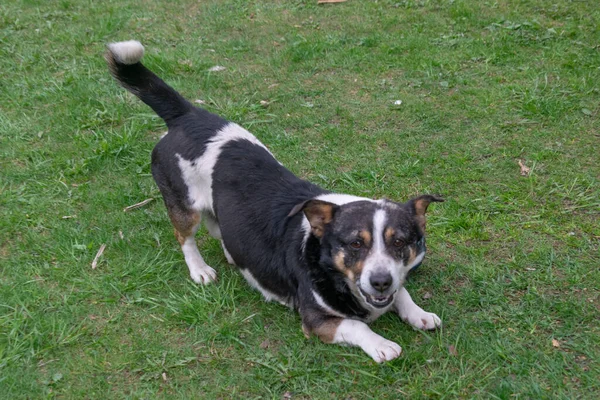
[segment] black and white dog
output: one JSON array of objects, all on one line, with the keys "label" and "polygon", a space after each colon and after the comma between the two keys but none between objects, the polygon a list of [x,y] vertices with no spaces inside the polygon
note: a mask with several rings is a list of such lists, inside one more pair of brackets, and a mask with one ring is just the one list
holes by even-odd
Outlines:
[{"label": "black and white dog", "polygon": [[434,195],[422,195],[403,204],[383,199],[377,200],[330,192],[297,177],[279,163],[259,140],[240,126],[194,106],[139,62],[145,50],[137,40],[109,44],[106,56],[111,73],[120,84],[152,108],[167,124],[168,132],[158,143],[152,152],[152,174],[161,192],[192,278],[195,282],[206,284],[216,279],[216,272],[202,259],[194,238],[202,219],[212,237],[220,239],[228,263],[237,265],[249,284],[259,290],[267,300],[274,300],[298,310],[302,319],[302,329],[306,335],[315,334],[326,343],[342,343],[360,347],[378,363],[400,356],[401,346],[373,332],[366,324],[391,309],[416,329],[434,329],[442,324],[437,315],[425,311],[414,303],[403,285],[408,272],[421,263],[425,254],[425,213],[429,203],[444,200]]}]

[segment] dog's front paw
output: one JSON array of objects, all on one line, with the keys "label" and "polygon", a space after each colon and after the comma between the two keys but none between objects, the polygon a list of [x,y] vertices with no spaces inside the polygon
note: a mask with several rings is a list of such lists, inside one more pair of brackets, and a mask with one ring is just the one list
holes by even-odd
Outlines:
[{"label": "dog's front paw", "polygon": [[440,327],[442,323],[440,318],[436,314],[424,311],[425,310],[418,310],[408,315],[406,321],[412,326],[417,329],[422,330],[432,330]]},{"label": "dog's front paw", "polygon": [[371,343],[363,348],[368,355],[372,357],[375,362],[380,363],[392,360],[398,357],[402,353],[402,348],[396,343],[386,339],[380,336],[377,340]]},{"label": "dog's front paw", "polygon": [[197,266],[193,268],[190,268],[190,274],[191,278],[195,283],[199,284],[203,284],[205,285],[216,280],[217,276],[216,271],[211,267],[207,265],[202,266]]}]

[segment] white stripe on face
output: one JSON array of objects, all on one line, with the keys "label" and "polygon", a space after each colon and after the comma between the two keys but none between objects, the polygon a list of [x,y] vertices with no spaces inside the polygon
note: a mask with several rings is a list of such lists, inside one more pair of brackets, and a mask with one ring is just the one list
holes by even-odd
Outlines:
[{"label": "white stripe on face", "polygon": [[385,249],[384,235],[384,231],[385,225],[387,221],[387,215],[385,209],[378,209],[375,213],[373,219],[373,232],[372,230],[373,243],[372,250],[373,254],[384,253]]},{"label": "white stripe on face", "polygon": [[378,292],[370,285],[370,278],[373,273],[383,270],[392,276],[393,282],[390,290],[393,292],[397,287],[400,281],[399,270],[397,263],[387,252],[385,243],[384,234],[388,217],[385,209],[377,209],[374,214],[373,219],[373,225],[372,232],[373,244],[370,252],[366,258],[364,267],[360,279],[360,287],[366,292],[373,295]]}]

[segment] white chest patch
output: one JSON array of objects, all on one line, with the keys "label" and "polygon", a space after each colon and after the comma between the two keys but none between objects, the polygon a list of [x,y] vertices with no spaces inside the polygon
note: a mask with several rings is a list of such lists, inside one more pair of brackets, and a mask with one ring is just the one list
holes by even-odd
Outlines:
[{"label": "white chest patch", "polygon": [[175,154],[179,161],[179,166],[182,172],[182,177],[188,188],[188,199],[193,210],[200,211],[209,210],[214,215],[212,189],[212,176],[214,169],[216,163],[224,145],[232,141],[239,140],[244,140],[268,150],[258,139],[245,129],[234,123],[230,123],[224,127],[208,142],[204,153],[199,157],[193,160],[185,160],[179,154]]}]

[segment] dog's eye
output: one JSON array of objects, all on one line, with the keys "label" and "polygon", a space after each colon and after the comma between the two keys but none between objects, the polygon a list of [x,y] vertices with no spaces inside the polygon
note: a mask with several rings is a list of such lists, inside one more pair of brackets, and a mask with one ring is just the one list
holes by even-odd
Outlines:
[{"label": "dog's eye", "polygon": [[354,249],[360,249],[362,246],[362,242],[356,240],[350,243],[350,247]]},{"label": "dog's eye", "polygon": [[404,246],[405,245],[405,241],[401,239],[395,239],[393,243],[394,246],[399,248]]}]

